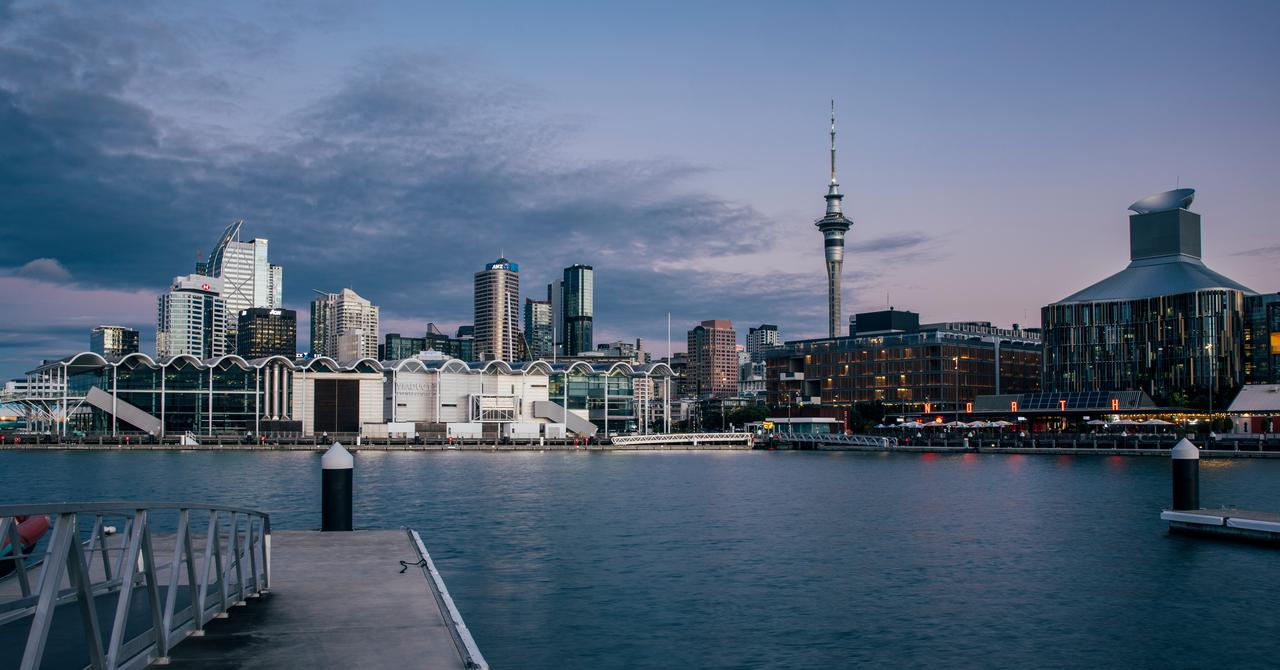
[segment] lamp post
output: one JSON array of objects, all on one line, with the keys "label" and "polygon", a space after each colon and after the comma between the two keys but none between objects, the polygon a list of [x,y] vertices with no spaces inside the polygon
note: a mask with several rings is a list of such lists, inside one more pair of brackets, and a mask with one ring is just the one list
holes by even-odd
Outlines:
[{"label": "lamp post", "polygon": [[959,392],[959,362],[960,358],[957,354],[953,359],[955,366],[955,421],[959,422],[960,407]]},{"label": "lamp post", "polygon": [[1213,396],[1214,386],[1216,381],[1214,375],[1214,369],[1213,344],[1210,342],[1205,345],[1205,348],[1208,353],[1209,373],[1208,377],[1209,391],[1209,407],[1210,419],[1212,422],[1213,404]]}]

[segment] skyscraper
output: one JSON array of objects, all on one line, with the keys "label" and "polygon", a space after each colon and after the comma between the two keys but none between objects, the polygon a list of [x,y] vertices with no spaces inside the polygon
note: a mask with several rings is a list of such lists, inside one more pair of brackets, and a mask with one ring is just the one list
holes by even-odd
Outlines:
[{"label": "skyscraper", "polygon": [[106,356],[122,357],[128,354],[139,352],[140,333],[135,329],[119,326],[100,325],[93,329],[90,336],[90,351]]},{"label": "skyscraper", "polygon": [[227,354],[225,329],[227,322],[225,301],[222,297],[222,279],[194,274],[176,277],[169,292],[160,296],[158,300],[157,325],[157,356],[162,358],[186,354],[194,356],[202,360]]},{"label": "skyscraper", "polygon": [[282,289],[282,267],[268,263],[268,240],[259,237],[247,242],[239,241],[243,219],[228,226],[211,253],[205,267],[209,275],[223,280],[223,298],[226,302],[227,318],[226,334],[228,351],[235,350],[239,313],[244,310],[256,307],[271,308],[281,307]]},{"label": "skyscraper", "polygon": [[520,331],[519,288],[519,266],[505,258],[499,258],[474,275],[474,353],[478,360],[517,360],[523,347],[523,337]]},{"label": "skyscraper", "polygon": [[688,368],[687,374],[691,390],[699,396],[721,398],[732,397],[737,394],[739,375],[738,355],[736,349],[736,333],[730,320],[706,320],[688,332],[687,341]]},{"label": "skyscraper", "polygon": [[828,323],[829,337],[838,337],[841,326],[841,284],[845,235],[853,223],[843,215],[841,202],[843,197],[840,193],[836,172],[836,161],[834,100],[832,103],[830,135],[831,140],[830,157],[830,181],[826,197],[826,214],[814,223],[824,235],[825,258],[828,281]]},{"label": "skyscraper", "polygon": [[524,305],[524,330],[530,357],[535,359],[551,357],[553,348],[552,335],[552,311],[550,302],[526,298]]},{"label": "skyscraper", "polygon": [[564,343],[565,339],[563,295],[563,280],[557,280],[547,285],[547,300],[551,306],[551,321],[553,333],[553,347],[557,353],[561,354],[565,352]]},{"label": "skyscraper", "polygon": [[778,326],[773,324],[762,324],[757,327],[750,327],[748,332],[746,350],[752,363],[764,363],[766,351],[781,344]]},{"label": "skyscraper", "polygon": [[564,319],[563,330],[564,354],[569,357],[593,350],[593,304],[593,266],[576,264],[563,269],[563,293],[562,300]]},{"label": "skyscraper", "polygon": [[379,308],[347,287],[335,294],[316,291],[320,296],[311,303],[311,347],[313,356],[327,356],[340,360],[347,360],[340,357],[339,340],[346,334],[359,331],[358,347],[353,337],[347,337],[348,356],[378,358]]}]

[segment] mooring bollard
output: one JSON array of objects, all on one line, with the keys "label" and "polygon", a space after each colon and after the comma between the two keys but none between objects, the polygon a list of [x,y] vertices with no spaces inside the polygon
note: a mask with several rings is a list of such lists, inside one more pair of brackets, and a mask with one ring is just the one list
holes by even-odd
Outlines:
[{"label": "mooring bollard", "polygon": [[352,454],[336,441],[322,457],[322,531],[352,531],[353,492],[353,474],[354,460]]},{"label": "mooring bollard", "polygon": [[1173,510],[1195,510],[1200,509],[1199,496],[1199,451],[1189,439],[1183,438],[1172,450],[1171,454],[1172,462],[1172,474]]}]

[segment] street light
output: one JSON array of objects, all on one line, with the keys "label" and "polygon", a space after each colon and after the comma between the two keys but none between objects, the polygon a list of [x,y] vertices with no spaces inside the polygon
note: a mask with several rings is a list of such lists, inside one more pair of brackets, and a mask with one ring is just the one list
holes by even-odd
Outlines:
[{"label": "street light", "polygon": [[959,362],[960,358],[957,354],[953,359],[955,366],[955,421],[959,422],[960,407],[959,392]]},{"label": "street light", "polygon": [[1210,342],[1205,345],[1205,348],[1208,353],[1209,359],[1209,376],[1208,380],[1209,386],[1209,412],[1211,416],[1213,412],[1213,393],[1215,384],[1215,380],[1213,367],[1214,363],[1213,350],[1213,344]]}]

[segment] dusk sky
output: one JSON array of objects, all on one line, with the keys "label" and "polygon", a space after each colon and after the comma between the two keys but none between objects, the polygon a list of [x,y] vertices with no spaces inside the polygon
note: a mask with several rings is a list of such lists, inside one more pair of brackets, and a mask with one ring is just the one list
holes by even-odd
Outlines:
[{"label": "dusk sky", "polygon": [[656,355],[666,355],[666,314],[672,313],[675,351],[699,319],[732,319],[742,338],[750,325],[777,323],[785,340],[825,334],[823,238],[812,222],[825,211],[829,99],[837,101],[840,182],[852,228],[844,283],[845,314],[891,305],[920,312],[924,321],[971,320],[1038,325],[1039,308],[1125,267],[1129,203],[1179,184],[1198,189],[1193,210],[1203,215],[1205,262],[1256,291],[1280,291],[1280,201],[1280,3],[874,3],[580,3],[280,3],[0,3],[0,380],[87,347],[90,328],[105,322],[137,327],[146,353],[154,353],[156,296],[212,246],[227,223],[243,218],[245,237],[267,237],[304,340],[311,289],[352,288],[382,307],[382,331],[420,336],[428,321],[451,331],[472,319],[472,274],[503,253],[520,264],[523,296],[545,298],[545,285],[572,262],[595,265],[596,342],[641,337]]}]

